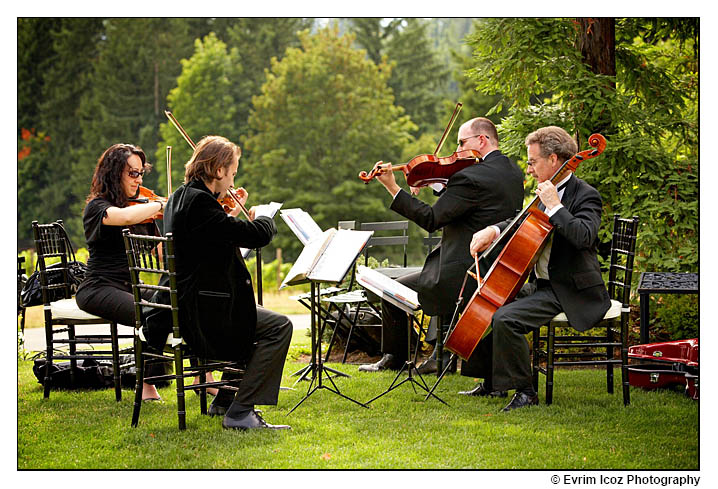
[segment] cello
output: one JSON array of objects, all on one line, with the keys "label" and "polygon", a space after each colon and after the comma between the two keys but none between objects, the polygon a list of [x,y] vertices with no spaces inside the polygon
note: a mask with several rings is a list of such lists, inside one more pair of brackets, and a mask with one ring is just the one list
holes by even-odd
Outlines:
[{"label": "cello", "polygon": [[[547,242],[553,228],[546,214],[537,207],[541,199],[535,197],[524,209],[504,230],[491,246],[482,253],[481,259],[488,257],[499,243],[507,242],[483,278],[479,277],[478,258],[467,273],[475,278],[478,283],[477,288],[454,327],[448,332],[444,347],[467,361],[491,324],[493,315],[498,308],[513,300],[526,280]],[[550,180],[554,184],[561,181],[571,172],[575,171],[582,161],[596,157],[604,151],[606,146],[606,139],[601,134],[592,134],[587,141],[592,148],[579,152],[564,162]],[[470,270],[476,266],[476,277]]]},{"label": "cello", "polygon": [[[418,188],[438,183],[445,184],[453,174],[477,162],[480,156],[477,150],[466,150],[458,151],[447,157],[437,157],[436,155],[442,147],[462,107],[462,103],[458,102],[449,122],[433,154],[422,154],[411,159],[408,163],[391,168],[392,171],[403,171],[409,186]],[[370,172],[362,171],[357,176],[366,184],[379,175],[388,171],[378,163]]]}]

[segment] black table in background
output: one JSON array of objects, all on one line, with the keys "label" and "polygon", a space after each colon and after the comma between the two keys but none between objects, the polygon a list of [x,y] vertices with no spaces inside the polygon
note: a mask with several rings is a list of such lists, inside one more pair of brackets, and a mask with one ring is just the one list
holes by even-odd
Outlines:
[{"label": "black table in background", "polygon": [[645,344],[649,342],[649,335],[648,333],[650,294],[698,294],[699,273],[651,272],[642,272],[637,290],[640,302],[640,338],[641,344]]}]

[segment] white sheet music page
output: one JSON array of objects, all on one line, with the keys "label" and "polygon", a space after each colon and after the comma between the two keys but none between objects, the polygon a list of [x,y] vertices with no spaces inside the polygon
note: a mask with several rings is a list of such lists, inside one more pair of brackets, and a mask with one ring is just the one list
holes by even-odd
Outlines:
[{"label": "white sheet music page", "polygon": [[[265,216],[273,219],[277,211],[281,208],[283,204],[272,201],[268,204],[261,204],[263,205],[254,206],[255,210],[255,217]],[[252,250],[247,248],[240,248],[241,256],[246,259]]]},{"label": "white sheet music page", "polygon": [[337,283],[342,280],[361,252],[372,235],[374,231],[362,231],[339,229],[336,233],[321,257],[314,267],[309,275],[310,279],[322,282],[332,282]]},{"label": "white sheet music page", "polygon": [[302,243],[305,247],[313,238],[322,234],[322,230],[308,213],[299,208],[294,208],[290,209],[284,209],[280,211],[280,215],[287,225]]},{"label": "white sheet music page", "polygon": [[387,300],[404,309],[417,310],[420,306],[417,292],[377,271],[361,265],[357,269],[357,274],[356,278],[358,283],[377,295]]},{"label": "white sheet music page", "polygon": [[313,269],[332,239],[337,229],[331,228],[313,239],[306,245],[295,262],[279,288],[281,289],[289,285],[300,283],[306,280],[309,274]]}]

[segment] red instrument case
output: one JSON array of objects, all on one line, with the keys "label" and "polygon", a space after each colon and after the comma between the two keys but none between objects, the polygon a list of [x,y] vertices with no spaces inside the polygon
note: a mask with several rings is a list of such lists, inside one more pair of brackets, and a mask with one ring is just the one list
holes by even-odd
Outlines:
[{"label": "red instrument case", "polygon": [[698,338],[677,341],[637,345],[630,347],[628,352],[629,362],[629,382],[631,386],[647,389],[682,387],[685,391],[686,395],[696,400],[698,399],[698,375],[699,371],[698,354]]}]

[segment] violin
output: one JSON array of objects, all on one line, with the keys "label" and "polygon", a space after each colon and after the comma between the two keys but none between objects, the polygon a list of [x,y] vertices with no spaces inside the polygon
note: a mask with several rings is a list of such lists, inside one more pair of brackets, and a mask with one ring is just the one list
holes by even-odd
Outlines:
[{"label": "violin", "polygon": [[[491,325],[493,314],[503,305],[513,300],[526,280],[547,242],[553,226],[549,221],[547,215],[538,208],[539,198],[535,197],[524,209],[505,229],[489,248],[483,252],[481,259],[485,260],[499,243],[505,243],[504,236],[510,236],[507,243],[482,279],[479,275],[478,258],[472,268],[476,266],[476,275],[466,272],[477,280],[478,286],[453,329],[449,331],[443,346],[466,361],[470,357],[477,345]],[[594,148],[579,152],[566,161],[551,178],[551,182],[555,184],[577,169],[581,162],[599,156],[606,148],[606,139],[601,134],[592,134],[588,140],[589,145]]]},{"label": "violin", "polygon": [[[229,188],[226,197],[217,200],[222,206],[225,212],[228,213],[238,205],[247,219],[251,220],[248,212],[234,191],[233,187]],[[165,110],[165,114],[169,120],[183,137],[193,150],[196,149],[196,145],[174,116],[169,110]],[[171,152],[171,147],[168,147],[168,159]]]},{"label": "violin", "polygon": [[[433,154],[422,154],[411,159],[408,163],[391,168],[392,171],[402,171],[406,178],[408,185],[412,187],[422,187],[437,183],[446,184],[449,178],[455,173],[477,162],[480,156],[477,150],[466,150],[458,151],[447,157],[437,157],[436,155],[443,145],[462,107],[462,103],[458,102],[437,147]],[[378,175],[385,173],[390,170],[378,163],[369,173],[361,171],[358,176],[366,184]]]},{"label": "violin", "polygon": [[[167,202],[167,198],[156,195],[153,191],[143,186],[139,186],[137,195],[128,201],[128,206],[153,202],[161,202],[164,206]],[[142,223],[150,223],[157,219],[162,219],[163,215],[162,210],[153,216],[141,222]]]},{"label": "violin", "polygon": [[[392,171],[402,171],[406,178],[408,185],[412,187],[422,187],[437,183],[446,184],[449,178],[455,173],[477,162],[480,157],[479,152],[471,149],[456,152],[446,157],[438,157],[433,154],[419,155],[411,159],[408,163],[391,168]],[[385,173],[388,169],[378,164],[368,173],[364,171],[359,173],[359,178],[366,183],[370,181],[378,175]]]},{"label": "violin", "polygon": [[243,204],[241,202],[239,197],[232,186],[227,191],[227,195],[223,198],[217,200],[223,208],[226,214],[234,209],[238,205],[244,210]]}]

